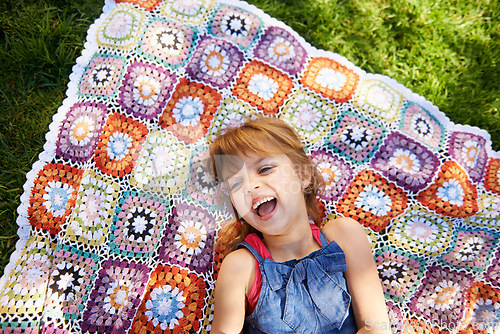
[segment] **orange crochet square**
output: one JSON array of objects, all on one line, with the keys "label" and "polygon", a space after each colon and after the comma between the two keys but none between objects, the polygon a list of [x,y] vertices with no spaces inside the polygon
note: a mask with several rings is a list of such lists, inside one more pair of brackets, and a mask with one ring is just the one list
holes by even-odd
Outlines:
[{"label": "orange crochet square", "polygon": [[116,3],[127,3],[136,4],[150,12],[154,10],[162,1],[163,0],[116,0]]},{"label": "orange crochet square", "polygon": [[101,133],[97,147],[94,153],[94,160],[97,168],[102,172],[106,174],[118,177],[122,177],[131,172],[138,158],[148,131],[147,127],[142,123],[118,113],[114,113],[109,116],[105,126]]},{"label": "orange crochet square", "polygon": [[467,174],[462,167],[452,160],[448,160],[443,164],[436,180],[429,187],[418,194],[417,200],[425,206],[439,214],[452,217],[464,217],[471,216],[477,213],[479,209],[477,201],[477,190],[475,185],[471,183]]},{"label": "orange crochet square", "polygon": [[293,86],[293,81],[289,76],[268,65],[258,61],[250,61],[243,69],[232,91],[235,96],[240,99],[263,111],[266,114],[270,114],[275,115],[283,104],[290,94]]},{"label": "orange crochet square", "polygon": [[402,214],[407,207],[408,199],[403,190],[387,180],[377,173],[370,170],[362,170],[350,184],[336,208],[338,213],[356,220],[365,226],[370,228],[376,232],[379,232],[388,226],[389,222],[394,218]]},{"label": "orange crochet square", "polygon": [[339,103],[344,103],[350,100],[355,92],[359,81],[359,75],[352,70],[330,58],[320,57],[312,59],[308,65],[306,70],[301,80],[302,84],[325,97]]},{"label": "orange crochet square", "polygon": [[214,114],[221,102],[222,96],[215,88],[183,78],[181,78],[166,107],[159,120],[160,127],[171,131],[178,139],[188,143],[193,143],[204,136],[207,132],[213,118]]},{"label": "orange crochet square", "polygon": [[52,235],[58,234],[62,225],[71,212],[75,204],[78,189],[82,178],[83,170],[73,167],[58,163],[48,163],[40,170],[32,188],[28,211],[28,219],[31,225],[36,228],[48,231]]},{"label": "orange crochet square", "polygon": [[488,190],[494,193],[499,194],[500,194],[500,159],[491,159],[488,164],[486,168],[486,171],[484,177],[484,187]]},{"label": "orange crochet square", "polygon": [[[166,265],[159,264],[151,274],[142,303],[137,307],[137,311],[131,327],[128,333],[135,334],[164,333],[196,333],[200,332],[201,322],[204,314],[203,309],[207,295],[208,286],[203,277],[175,265]],[[173,316],[177,317],[177,321],[172,321]]]}]

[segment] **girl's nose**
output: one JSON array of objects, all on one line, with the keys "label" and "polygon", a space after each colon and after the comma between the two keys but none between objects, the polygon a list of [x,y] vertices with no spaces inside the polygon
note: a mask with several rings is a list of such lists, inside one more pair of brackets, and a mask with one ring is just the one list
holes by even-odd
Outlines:
[{"label": "girl's nose", "polygon": [[249,175],[248,178],[248,183],[246,189],[246,193],[250,193],[257,189],[261,187],[260,181],[257,176],[253,176]]},{"label": "girl's nose", "polygon": [[260,187],[260,185],[256,185],[258,184],[254,185],[251,185],[247,187],[245,192],[248,194],[252,193],[252,192]]}]

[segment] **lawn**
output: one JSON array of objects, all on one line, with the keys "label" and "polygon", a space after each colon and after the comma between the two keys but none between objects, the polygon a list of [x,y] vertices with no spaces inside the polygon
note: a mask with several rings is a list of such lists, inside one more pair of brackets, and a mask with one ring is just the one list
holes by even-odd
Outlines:
[{"label": "lawn", "polygon": [[[455,123],[467,124],[483,128],[491,134],[495,151],[500,149],[500,72],[497,64],[500,60],[500,21],[496,1],[484,0],[418,0],[360,0],[356,1],[326,0],[248,0],[253,4],[290,26],[315,47],[339,53],[366,71],[388,75],[436,105]],[[76,58],[81,54],[88,27],[100,14],[104,0],[1,0],[0,5],[0,254],[0,276],[17,242],[17,211],[27,173],[42,151],[52,117],[64,98],[69,77]]]}]

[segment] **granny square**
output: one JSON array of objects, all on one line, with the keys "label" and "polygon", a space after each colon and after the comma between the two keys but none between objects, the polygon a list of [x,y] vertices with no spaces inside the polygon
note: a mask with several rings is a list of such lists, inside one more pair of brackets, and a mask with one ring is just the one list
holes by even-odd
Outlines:
[{"label": "granny square", "polygon": [[413,192],[417,192],[427,187],[434,177],[437,172],[440,161],[436,155],[425,146],[410,138],[405,136],[398,132],[391,132],[387,137],[384,143],[376,153],[371,162],[371,166],[382,173],[386,177],[390,180],[395,182],[404,189]]},{"label": "granny square", "polygon": [[80,88],[79,92],[81,96],[101,98],[108,99],[116,96],[122,79],[125,66],[125,58],[112,54],[108,55],[106,54],[96,53],[93,57],[91,61],[85,69],[84,75],[80,81]]},{"label": "granny square", "polygon": [[449,144],[449,155],[453,158],[465,169],[472,181],[479,182],[483,177],[484,171],[487,161],[487,155],[485,147],[486,140],[480,136],[462,132],[454,132],[450,135]]},{"label": "granny square", "polygon": [[348,188],[339,201],[336,208],[337,212],[345,216],[350,217],[376,232],[379,232],[388,226],[391,220],[404,212],[408,204],[408,199],[404,192],[379,174],[369,170],[365,170],[357,174],[350,184]]},{"label": "granny square", "polygon": [[114,259],[107,259],[102,264],[82,317],[80,321],[81,330],[91,333],[113,332],[118,333],[126,333],[132,324],[132,320],[140,303],[148,281],[150,269],[146,265]]},{"label": "granny square", "polygon": [[417,198],[419,202],[438,213],[445,216],[456,217],[465,217],[474,215],[478,212],[477,197],[477,188],[469,179],[462,167],[452,160],[448,160],[442,165],[437,178],[428,188],[420,192]]},{"label": "granny square", "polygon": [[205,209],[201,207],[189,204],[180,203],[172,209],[172,213],[169,218],[159,250],[159,257],[162,261],[183,266],[201,273],[207,272],[211,267],[213,257],[214,241],[214,236],[212,232],[215,228],[215,221],[213,216]]},{"label": "granny square", "polygon": [[64,223],[74,207],[83,172],[83,170],[59,163],[48,163],[39,172],[32,188],[32,195],[29,200],[28,215],[29,222],[33,227],[47,231],[53,235],[57,235],[61,229],[61,225]]},{"label": "granny square", "polygon": [[71,215],[68,223],[64,227],[65,234],[71,241],[77,241],[82,244],[93,246],[99,246],[104,243],[108,232],[119,195],[120,187],[117,182],[91,170],[87,170],[83,175],[77,198],[75,203],[75,207]]},{"label": "granny square", "polygon": [[186,69],[191,78],[197,80],[204,82],[220,89],[229,87],[242,66],[244,58],[243,54],[238,47],[230,42],[219,39],[203,36],[200,41],[196,50],[191,60]]},{"label": "granny square", "polygon": [[332,59],[324,57],[314,57],[307,65],[306,70],[301,79],[301,83],[305,86],[327,98],[339,103],[344,103],[350,101],[357,87],[359,80],[359,75],[352,69]]},{"label": "granny square", "polygon": [[129,333],[187,333],[199,331],[203,314],[202,310],[207,294],[207,284],[203,278],[180,267],[173,265],[160,265],[152,272],[143,301],[138,308]]},{"label": "granny square", "polygon": [[137,61],[132,63],[127,67],[125,77],[123,84],[120,88],[120,93],[118,103],[127,113],[145,120],[154,120],[161,113],[166,104],[177,81],[176,75],[161,66],[158,66],[151,63]]},{"label": "granny square", "polygon": [[[131,175],[130,184],[140,190],[151,192],[155,194],[165,194],[177,192],[184,184],[189,161],[190,149],[181,142],[171,133],[163,130],[158,130],[150,133],[147,138],[144,144],[144,148],[137,160],[137,165]],[[169,147],[169,150],[165,150],[164,147]]]},{"label": "granny square", "polygon": [[427,145],[433,150],[437,150],[443,145],[446,135],[446,131],[444,127],[437,117],[428,111],[417,103],[408,100],[403,107],[401,113],[401,117],[399,125],[399,129],[411,137]]},{"label": "granny square", "polygon": [[263,60],[291,75],[295,75],[302,70],[306,60],[306,51],[304,48],[290,32],[282,28],[272,26],[265,31],[254,51],[255,58],[256,57]]},{"label": "granny square", "polygon": [[163,112],[160,118],[159,124],[161,128],[168,130],[174,134],[180,140],[189,144],[194,143],[199,139],[203,137],[207,132],[214,114],[221,101],[222,97],[219,91],[207,85],[188,80],[187,78],[181,78],[174,91],[171,98]]},{"label": "granny square", "polygon": [[131,258],[146,259],[152,256],[156,247],[160,240],[161,233],[166,223],[170,208],[169,202],[144,194],[132,191],[125,191],[117,203],[108,239],[108,245],[112,253],[120,254]]},{"label": "granny square", "polygon": [[91,159],[98,142],[100,133],[104,125],[107,114],[107,107],[104,103],[88,102],[77,102],[70,108],[59,130],[58,140],[56,144],[56,154],[61,157],[68,159],[74,162],[84,163]]},{"label": "granny square", "polygon": [[387,126],[398,121],[400,116],[400,112],[404,99],[401,93],[400,93],[382,80],[378,78],[369,77],[360,81],[358,85],[357,90],[353,99],[353,105],[361,110],[385,123]]},{"label": "granny square", "polygon": [[473,277],[469,274],[452,270],[446,267],[434,266],[430,266],[427,270],[424,279],[413,297],[410,299],[409,306],[411,310],[423,318],[425,322],[431,323],[441,330],[456,330],[456,325],[464,315],[466,290],[473,281]]},{"label": "granny square", "polygon": [[95,279],[96,279],[100,261],[99,256],[93,253],[87,252],[69,245],[59,244],[54,253],[54,267],[51,274],[50,283],[48,287],[48,296],[47,300],[49,303],[47,314],[51,319],[62,319],[72,321],[80,317],[90,294]]},{"label": "granny square", "polygon": [[256,60],[248,63],[242,70],[232,91],[234,96],[261,110],[268,115],[275,115],[290,94],[293,86],[293,81],[288,75],[262,62]]},{"label": "granny square", "polygon": [[94,158],[95,164],[99,171],[110,176],[121,177],[131,172],[142,148],[142,144],[148,133],[147,125],[119,113],[114,113],[109,116],[101,134],[97,147],[94,153]]},{"label": "granny square", "polygon": [[414,205],[407,210],[404,215],[395,219],[391,224],[389,236],[389,240],[396,245],[423,256],[427,255],[434,256],[438,256],[447,250],[451,242],[453,227],[453,222],[449,218],[438,215],[418,205]]},{"label": "granny square", "polygon": [[360,165],[369,162],[382,143],[386,132],[385,127],[379,123],[367,117],[362,114],[352,110],[348,110],[343,112],[337,117],[332,130],[325,138],[325,145],[336,153],[346,158],[352,163]]}]

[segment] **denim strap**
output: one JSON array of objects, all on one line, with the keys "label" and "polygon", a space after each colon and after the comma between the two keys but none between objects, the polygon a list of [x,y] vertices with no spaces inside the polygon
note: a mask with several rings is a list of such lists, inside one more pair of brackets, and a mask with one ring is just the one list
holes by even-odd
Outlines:
[{"label": "denim strap", "polygon": [[248,249],[250,251],[260,264],[262,264],[264,260],[264,259],[260,254],[255,248],[245,241],[244,241],[239,244],[238,243],[237,249],[244,247]]}]

